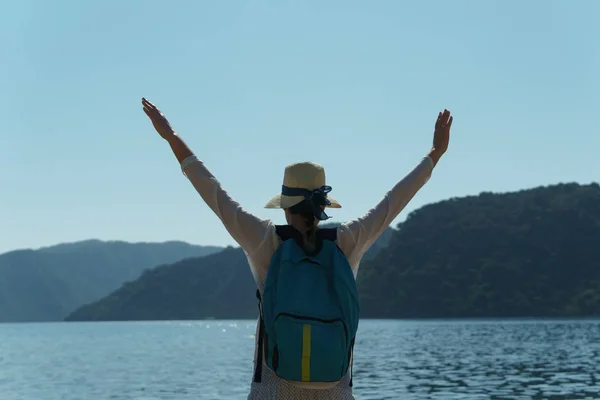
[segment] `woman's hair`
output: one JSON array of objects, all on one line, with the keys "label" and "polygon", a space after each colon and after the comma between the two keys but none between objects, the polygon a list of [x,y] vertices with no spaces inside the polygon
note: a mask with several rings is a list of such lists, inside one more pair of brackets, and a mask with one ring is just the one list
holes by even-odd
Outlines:
[{"label": "woman's hair", "polygon": [[306,224],[307,229],[306,233],[306,237],[309,238],[315,233],[316,229],[315,224],[314,225],[315,219],[314,206],[310,200],[304,200],[299,203],[289,208],[290,214],[296,215],[300,215],[304,220]]},{"label": "woman's hair", "polygon": [[328,219],[329,217],[324,211],[324,207],[331,205],[330,201],[327,198],[327,194],[332,188],[328,186],[323,186],[312,191],[301,189],[305,197],[304,200],[288,209],[291,215],[299,215],[304,219],[307,229],[305,233],[305,245],[307,244],[312,245],[313,237],[316,231],[315,219],[322,220]]}]

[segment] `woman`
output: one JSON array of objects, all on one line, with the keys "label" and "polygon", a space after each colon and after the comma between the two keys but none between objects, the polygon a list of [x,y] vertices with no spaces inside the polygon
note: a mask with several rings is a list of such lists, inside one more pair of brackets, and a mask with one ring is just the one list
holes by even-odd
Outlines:
[{"label": "woman", "polygon": [[[438,115],[435,127],[432,148],[419,164],[390,190],[378,204],[363,216],[339,226],[332,236],[321,234],[326,230],[318,230],[318,222],[327,218],[325,208],[341,208],[340,203],[327,194],[332,188],[326,185],[324,168],[318,164],[307,162],[288,165],[285,171],[282,192],[271,199],[264,207],[283,209],[288,223],[287,230],[308,254],[322,244],[324,236],[329,236],[344,257],[352,272],[353,284],[363,255],[398,215],[429,178],[435,166],[448,147],[450,130],[453,119],[448,110]],[[272,260],[287,239],[282,236],[282,227],[277,227],[269,220],[263,220],[246,211],[225,192],[218,181],[187,146],[155,105],[143,98],[142,103],[144,111],[161,137],[167,141],[180,164],[183,172],[206,203],[220,219],[230,234],[245,252],[260,295],[264,293],[265,281],[273,279],[268,273]],[[288,380],[282,379],[277,367],[273,370],[273,360],[265,360],[262,349],[268,339],[262,339],[263,318],[262,311],[257,330],[255,349],[255,373],[248,399],[353,399],[352,391],[351,368],[348,364],[340,374],[344,375],[336,382],[313,382],[308,379]]]}]

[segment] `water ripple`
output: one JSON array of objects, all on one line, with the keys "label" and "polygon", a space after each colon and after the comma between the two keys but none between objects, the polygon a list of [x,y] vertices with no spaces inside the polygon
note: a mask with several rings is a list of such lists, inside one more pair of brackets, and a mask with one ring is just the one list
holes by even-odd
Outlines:
[{"label": "water ripple", "polygon": [[[121,400],[246,399],[252,372],[254,321],[207,321],[199,322],[76,323],[42,324],[0,324],[0,398],[8,400],[54,400],[105,399]],[[356,358],[354,369],[356,398],[366,400],[401,399],[600,399],[600,321],[445,321],[425,322],[403,321],[362,321],[356,346]]]}]

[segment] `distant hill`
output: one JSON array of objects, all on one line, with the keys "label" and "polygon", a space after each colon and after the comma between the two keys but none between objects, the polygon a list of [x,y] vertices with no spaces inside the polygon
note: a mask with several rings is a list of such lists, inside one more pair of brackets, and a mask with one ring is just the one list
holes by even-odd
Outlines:
[{"label": "distant hill", "polygon": [[191,257],[197,257],[218,251],[223,248],[208,246],[196,246],[181,242],[149,243],[104,242],[97,239],[73,243],[61,244],[36,250],[19,250],[6,253],[0,255],[0,322],[47,321],[63,320],[68,313],[82,305],[102,298],[121,286],[124,282],[137,279],[145,269]]},{"label": "distant hill", "polygon": [[[257,307],[254,294],[256,287],[243,251],[238,248],[229,247],[223,251],[200,258],[188,259],[169,265],[165,265],[145,271],[138,280],[126,283],[119,289],[99,301],[83,306],[68,316],[67,320],[152,320],[220,318],[256,318]],[[364,259],[370,259],[388,243],[394,231],[389,227],[366,255]],[[326,224],[322,227],[336,226],[339,224]]]},{"label": "distant hill", "polygon": [[496,317],[551,317],[600,316],[600,185],[562,184],[503,194],[483,193],[479,195],[452,199],[428,205],[412,213],[394,234],[388,246],[372,262],[365,264],[359,281],[364,315],[375,318]]},{"label": "distant hill", "polygon": [[200,258],[182,260],[171,265],[165,265],[145,271],[139,279],[125,283],[122,287],[100,300],[84,306],[75,311],[66,318],[67,321],[100,320],[178,320],[201,319],[213,317],[220,318],[253,318],[258,314],[254,295],[256,288],[243,251],[239,248],[228,247],[221,252]]},{"label": "distant hill", "polygon": [[[361,265],[358,280],[362,303],[362,317],[370,318],[534,317],[600,316],[600,185],[561,184],[503,194],[483,193],[479,195],[452,199],[425,206],[411,213],[408,218],[386,237],[387,246],[375,245],[375,253]],[[244,254],[238,249],[228,248],[222,252],[199,258],[186,260],[147,271],[138,280],[128,283],[105,298],[76,310],[67,320],[81,320],[198,319],[210,317],[219,318],[256,318],[257,310],[254,295],[255,287]]]}]

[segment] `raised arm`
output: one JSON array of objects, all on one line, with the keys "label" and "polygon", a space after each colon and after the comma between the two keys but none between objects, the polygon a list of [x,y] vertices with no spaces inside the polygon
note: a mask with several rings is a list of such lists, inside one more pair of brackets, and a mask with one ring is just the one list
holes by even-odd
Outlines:
[{"label": "raised arm", "polygon": [[219,182],[198,158],[194,154],[171,126],[166,118],[154,104],[143,98],[142,103],[144,111],[148,116],[159,135],[168,142],[173,152],[180,164],[183,172],[206,203],[219,218],[234,240],[249,254],[258,249],[272,228],[271,221],[263,220],[243,209],[238,203],[233,200],[221,186]]},{"label": "raised arm", "polygon": [[406,206],[422,186],[428,181],[435,166],[448,147],[450,129],[453,119],[447,109],[443,113],[439,113],[434,132],[433,146],[428,155],[408,174],[393,187],[375,207],[370,210],[363,216],[340,226],[338,237],[338,244],[356,269],[363,255]]}]

